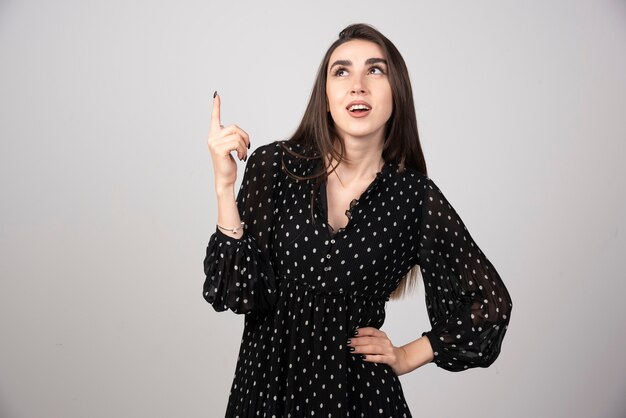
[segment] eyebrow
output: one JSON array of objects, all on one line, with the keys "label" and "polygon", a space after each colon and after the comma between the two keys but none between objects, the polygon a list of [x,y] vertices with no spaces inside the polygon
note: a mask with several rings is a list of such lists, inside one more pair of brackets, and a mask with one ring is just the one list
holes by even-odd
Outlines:
[{"label": "eyebrow", "polygon": [[[386,65],[387,65],[387,61],[385,59],[379,58],[370,58],[365,61],[366,66],[367,65],[378,63],[382,63]],[[350,66],[352,65],[352,61],[348,60],[336,60],[329,68],[330,71],[334,66],[340,65],[345,66]]]}]

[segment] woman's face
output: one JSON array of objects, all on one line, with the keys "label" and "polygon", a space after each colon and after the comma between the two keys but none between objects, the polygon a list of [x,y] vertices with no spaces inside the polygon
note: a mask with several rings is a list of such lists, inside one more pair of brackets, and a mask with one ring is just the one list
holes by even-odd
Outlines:
[{"label": "woman's face", "polygon": [[391,87],[388,77],[388,68],[386,60],[381,48],[373,42],[362,40],[351,40],[337,47],[331,55],[327,71],[326,91],[329,109],[338,133],[345,139],[352,138],[360,140],[369,140],[382,142],[384,138],[385,126],[393,111],[393,101]]}]

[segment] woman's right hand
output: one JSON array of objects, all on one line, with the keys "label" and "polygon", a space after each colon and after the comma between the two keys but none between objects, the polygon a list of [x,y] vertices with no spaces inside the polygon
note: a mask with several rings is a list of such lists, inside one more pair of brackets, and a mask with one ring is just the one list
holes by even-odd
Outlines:
[{"label": "woman's right hand", "polygon": [[224,190],[233,186],[236,180],[237,172],[237,165],[231,153],[233,151],[237,151],[237,155],[240,161],[247,159],[247,154],[250,147],[250,142],[248,134],[237,125],[222,126],[220,122],[220,108],[221,100],[220,96],[216,94],[213,100],[213,107],[211,117],[211,123],[208,141],[208,146],[213,164],[216,191]]}]

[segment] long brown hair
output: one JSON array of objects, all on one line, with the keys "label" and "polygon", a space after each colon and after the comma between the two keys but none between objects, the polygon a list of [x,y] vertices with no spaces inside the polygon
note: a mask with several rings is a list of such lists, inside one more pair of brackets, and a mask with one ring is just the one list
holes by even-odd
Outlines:
[{"label": "long brown hair", "polygon": [[[283,170],[292,177],[299,180],[316,179],[311,197],[311,218],[314,223],[315,194],[320,185],[334,169],[346,159],[343,139],[338,135],[331,115],[327,110],[327,100],[326,89],[328,66],[331,55],[338,46],[355,39],[370,41],[376,44],[382,49],[388,64],[388,75],[393,97],[393,110],[385,129],[385,135],[382,156],[385,162],[397,163],[399,172],[404,171],[407,166],[427,175],[427,169],[418,133],[414,102],[408,71],[404,60],[395,45],[379,31],[370,25],[360,23],[350,25],[343,29],[327,51],[319,67],[310,98],[303,117],[297,129],[289,139],[281,144],[285,152],[295,158],[314,159],[321,159],[321,169],[316,173],[306,176],[299,176],[288,171],[283,161]],[[402,279],[397,289],[390,295],[390,299],[399,299],[416,284],[420,266],[415,265]],[[291,145],[295,145],[314,152],[307,155],[296,152]],[[330,172],[325,155],[330,155],[332,160],[338,161]],[[340,148],[339,153],[334,145],[337,140]]]}]

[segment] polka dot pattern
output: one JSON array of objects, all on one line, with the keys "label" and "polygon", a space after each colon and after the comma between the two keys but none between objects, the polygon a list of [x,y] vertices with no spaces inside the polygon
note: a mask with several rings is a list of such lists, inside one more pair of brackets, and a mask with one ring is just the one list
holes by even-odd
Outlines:
[{"label": "polka dot pattern", "polygon": [[[296,159],[282,149],[279,140],[259,147],[250,154],[237,199],[238,210],[247,227],[240,239],[231,238],[217,229],[209,240],[205,261],[204,297],[217,312],[228,310],[245,314],[244,329],[225,417],[411,417],[398,376],[388,364],[367,361],[349,351],[346,341],[357,327],[380,327],[384,324],[386,303],[404,275],[416,264],[420,265],[426,289],[426,303],[432,330],[425,332],[435,352],[434,363],[445,370],[458,371],[473,367],[486,367],[496,359],[510,317],[511,303],[509,295],[496,271],[474,242],[457,214],[431,179],[412,169],[399,173],[395,163],[387,162],[367,188],[348,208],[348,225],[335,231],[328,225],[325,185],[314,191],[313,180],[297,180],[287,176],[285,169],[303,177],[320,169],[321,161]],[[291,149],[304,152],[300,145],[284,142]],[[311,217],[311,192],[316,203]]]},{"label": "polka dot pattern", "polygon": [[451,371],[461,371],[475,367],[489,367],[499,355],[503,339],[507,330],[512,308],[512,301],[509,293],[495,268],[478,246],[455,210],[431,178],[425,178],[426,186],[422,191],[421,216],[417,262],[420,266],[425,286],[427,309],[433,329],[421,334],[428,337],[434,352],[434,363],[441,368]]}]

